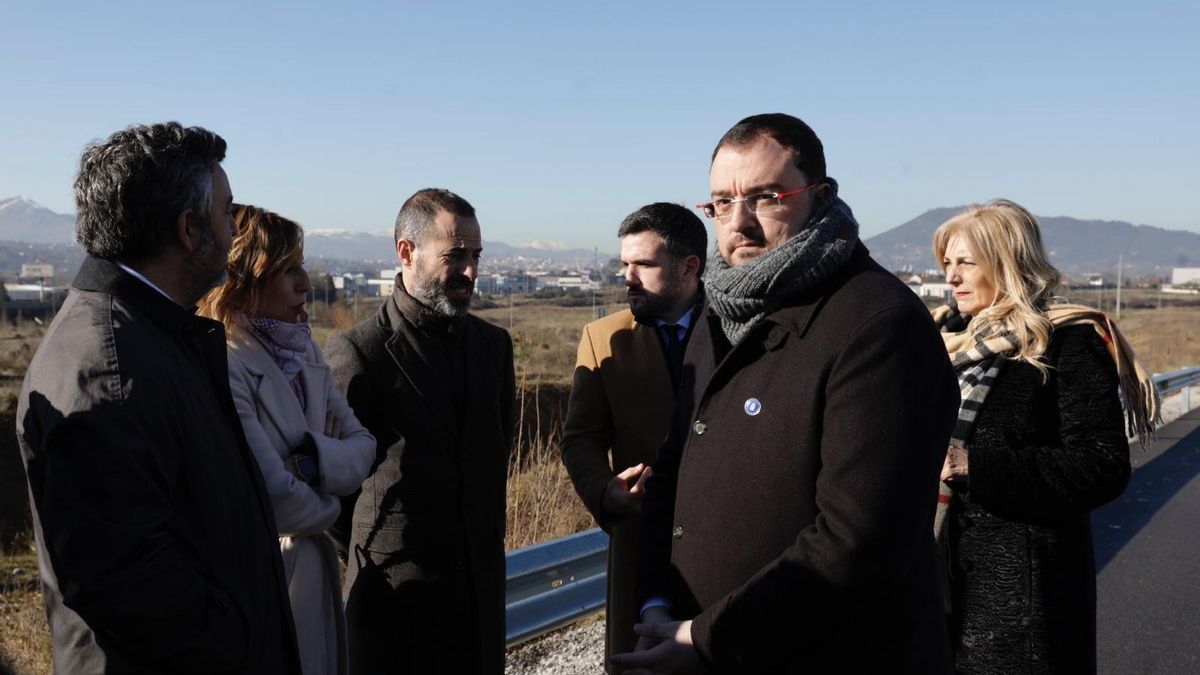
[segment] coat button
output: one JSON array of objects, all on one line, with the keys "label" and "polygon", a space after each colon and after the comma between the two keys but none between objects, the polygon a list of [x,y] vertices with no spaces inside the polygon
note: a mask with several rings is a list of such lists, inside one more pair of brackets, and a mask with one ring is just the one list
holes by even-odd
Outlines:
[{"label": "coat button", "polygon": [[707,428],[706,424],[700,420],[696,420],[693,426],[694,433],[698,435],[702,435],[706,432]]},{"label": "coat button", "polygon": [[682,526],[677,526],[673,529],[672,534],[673,538],[677,539],[681,539],[683,535],[683,530]]}]

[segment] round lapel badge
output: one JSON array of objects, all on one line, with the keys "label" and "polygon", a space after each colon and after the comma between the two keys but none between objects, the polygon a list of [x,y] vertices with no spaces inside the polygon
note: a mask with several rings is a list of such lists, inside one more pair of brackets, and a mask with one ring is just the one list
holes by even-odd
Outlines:
[{"label": "round lapel badge", "polygon": [[758,415],[761,412],[762,406],[761,402],[755,398],[748,398],[744,404],[744,410],[747,415],[754,416]]}]

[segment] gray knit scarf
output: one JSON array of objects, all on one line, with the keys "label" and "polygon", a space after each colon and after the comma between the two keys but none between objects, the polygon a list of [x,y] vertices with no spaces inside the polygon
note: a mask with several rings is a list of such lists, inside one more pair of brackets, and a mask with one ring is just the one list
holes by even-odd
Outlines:
[{"label": "gray knit scarf", "polygon": [[816,206],[814,214],[799,232],[778,248],[733,268],[716,252],[708,263],[704,278],[706,292],[711,306],[719,318],[724,334],[734,346],[763,318],[790,297],[827,279],[849,259],[858,241],[858,225],[848,205],[837,197],[837,182],[828,177],[829,191]]}]

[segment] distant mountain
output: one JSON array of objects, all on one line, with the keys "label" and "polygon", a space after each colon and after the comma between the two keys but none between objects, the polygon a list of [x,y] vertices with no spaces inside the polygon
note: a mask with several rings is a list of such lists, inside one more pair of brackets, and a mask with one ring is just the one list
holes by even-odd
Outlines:
[{"label": "distant mountain", "polygon": [[0,199],[0,240],[17,241],[42,244],[63,244],[73,242],[75,219],[73,215],[58,214],[23,196]]},{"label": "distant mountain", "polygon": [[304,251],[306,258],[320,258],[332,260],[360,261],[388,266],[393,266],[396,259],[391,233],[374,233],[333,230],[309,230],[305,232]]},{"label": "distant mountain", "polygon": [[[1156,274],[1166,276],[1173,267],[1200,267],[1200,234],[1116,221],[1082,220],[1066,217],[1039,217],[1053,264],[1069,276],[1093,272],[1114,274],[1119,254],[1123,257],[1126,275]],[[42,259],[71,274],[83,256],[74,242],[74,216],[52,212],[26,197],[0,198],[0,274],[10,274],[14,266]],[[888,269],[898,270],[907,267],[919,271],[936,267],[931,252],[931,235],[940,224],[963,209],[958,207],[931,209],[904,224],[865,240],[874,257]],[[344,268],[351,263],[365,267],[389,267],[396,264],[391,232],[357,232],[337,230],[309,230],[306,236],[306,256],[340,263],[335,267]],[[573,267],[597,262],[602,264],[616,254],[576,248],[554,241],[536,241],[516,246],[494,241],[484,241],[484,267]]]},{"label": "distant mountain", "polygon": [[[353,261],[365,261],[393,265],[395,261],[393,235],[389,232],[370,233],[333,230],[310,230],[305,235],[305,251],[306,257]],[[545,262],[552,265],[573,265],[592,262],[594,258],[601,264],[615,255],[611,253],[597,252],[588,249],[568,248],[557,242],[534,242],[522,245],[510,245],[505,243],[484,240],[484,265],[503,260],[506,264],[518,264],[523,260],[531,262]]]},{"label": "distant mountain", "polygon": [[[1039,217],[1045,243],[1053,264],[1068,276],[1089,273],[1115,273],[1119,255],[1125,267],[1124,274],[1134,276],[1152,274],[1167,276],[1172,267],[1200,266],[1200,234],[1117,221],[1083,220],[1067,217]],[[962,211],[964,207],[932,209],[897,227],[866,240],[873,257],[886,268],[897,270],[907,267],[919,271],[936,267],[932,252],[932,235],[941,223]]]}]

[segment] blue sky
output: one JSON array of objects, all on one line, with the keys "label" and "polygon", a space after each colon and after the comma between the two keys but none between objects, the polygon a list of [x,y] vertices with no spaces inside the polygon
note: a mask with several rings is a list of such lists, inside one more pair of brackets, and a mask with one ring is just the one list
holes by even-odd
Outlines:
[{"label": "blue sky", "polygon": [[1195,37],[1200,15],[1195,2],[924,3],[906,2],[669,3],[644,1],[597,3],[323,3],[7,2],[0,10],[0,197],[22,194],[58,212],[73,212],[71,185],[82,145],[131,123],[172,119],[213,129],[229,141],[228,170],[236,198],[281,212],[311,229],[387,230],[405,197],[429,184],[453,189],[475,204],[487,239],[516,243],[540,238],[615,251],[615,227],[624,215],[648,201],[698,202],[706,196],[709,154],[719,136],[742,116],[782,110],[807,120],[824,140],[830,170],[869,237],[933,208],[1008,196],[1042,215],[1104,218],[1200,232],[1200,42]]}]

